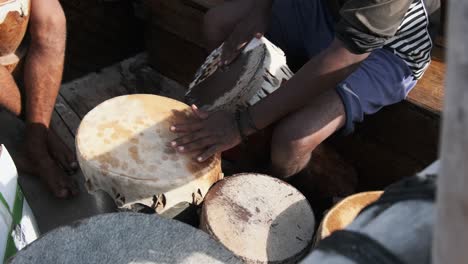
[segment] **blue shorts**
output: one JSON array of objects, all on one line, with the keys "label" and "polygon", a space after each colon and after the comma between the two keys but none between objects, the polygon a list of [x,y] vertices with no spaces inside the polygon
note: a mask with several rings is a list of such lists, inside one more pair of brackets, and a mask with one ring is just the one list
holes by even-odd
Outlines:
[{"label": "blue shorts", "polygon": [[[376,49],[361,64],[359,68],[338,85],[336,89],[344,104],[346,113],[346,123],[343,129],[344,134],[353,132],[355,122],[362,122],[364,115],[375,113],[383,107],[402,101],[417,82],[413,77],[409,68],[404,61],[387,49]],[[312,57],[328,47],[334,38],[334,21],[324,1],[318,0],[274,0],[273,13],[267,38],[280,47],[286,53],[288,64],[292,70],[297,70]]]}]

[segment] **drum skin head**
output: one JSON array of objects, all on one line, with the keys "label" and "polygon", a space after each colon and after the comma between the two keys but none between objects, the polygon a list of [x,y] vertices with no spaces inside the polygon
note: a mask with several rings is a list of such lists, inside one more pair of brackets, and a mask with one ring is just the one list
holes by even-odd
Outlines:
[{"label": "drum skin head", "polygon": [[256,174],[238,174],[224,179],[215,184],[206,196],[202,210],[201,223],[201,228],[209,233],[236,255],[247,263],[295,263],[309,250],[314,233],[315,221],[313,212],[307,200],[300,192],[290,185],[278,179],[264,175]]},{"label": "drum skin head", "polygon": [[47,264],[56,263],[79,264],[102,264],[106,263],[117,264],[166,264],[175,263],[179,264],[222,263],[242,263],[235,256],[204,232],[175,220],[166,219],[155,216],[135,213],[114,213],[97,216],[56,229],[46,234],[19,252],[8,262],[12,264],[20,263],[25,264]]},{"label": "drum skin head", "polygon": [[193,154],[186,154],[177,152],[168,144],[179,135],[170,131],[170,126],[192,116],[192,112],[188,106],[175,100],[160,96],[144,94],[132,94],[113,98],[102,103],[89,112],[83,119],[79,127],[76,139],[77,158],[86,180],[86,186],[90,192],[101,189],[107,192],[114,200],[119,207],[129,206],[135,203],[140,203],[154,208],[155,204],[168,208],[181,202],[194,203],[194,197],[204,196],[213,183],[222,178],[220,156],[216,155],[202,163],[196,161]]},{"label": "drum skin head", "polygon": [[284,52],[269,41],[263,37],[261,39],[253,38],[246,46],[235,60],[228,65],[221,67],[218,66],[221,59],[221,55],[224,44],[210,54],[195,75],[193,82],[190,85],[185,97],[187,104],[194,104],[207,111],[211,111],[224,110],[234,112],[239,108],[253,105],[280,87],[284,80],[291,78],[293,74],[287,66]]}]

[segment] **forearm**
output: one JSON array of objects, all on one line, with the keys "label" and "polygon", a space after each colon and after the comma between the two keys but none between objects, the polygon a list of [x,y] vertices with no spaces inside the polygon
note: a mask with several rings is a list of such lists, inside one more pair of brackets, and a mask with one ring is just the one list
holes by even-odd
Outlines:
[{"label": "forearm", "polygon": [[253,106],[250,110],[251,117],[255,125],[258,129],[262,129],[292,112],[302,107],[308,103],[310,99],[319,95],[326,90],[335,88],[337,84],[343,80],[348,76],[358,67],[359,63],[367,57],[367,54],[358,55],[352,54],[344,48],[340,42],[335,40],[328,48],[318,55],[313,58],[306,64],[286,83],[270,95]]}]

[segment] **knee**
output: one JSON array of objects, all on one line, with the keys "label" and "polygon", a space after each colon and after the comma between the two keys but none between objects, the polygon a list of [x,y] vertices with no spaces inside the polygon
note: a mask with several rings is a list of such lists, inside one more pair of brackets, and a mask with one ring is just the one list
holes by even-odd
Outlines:
[{"label": "knee", "polygon": [[276,130],[272,137],[271,154],[271,158],[273,173],[278,177],[285,178],[298,173],[306,166],[310,159],[311,153],[319,143],[314,143],[314,141],[309,138],[294,139],[287,133],[282,133]]},{"label": "knee", "polygon": [[203,24],[203,32],[206,43],[209,49],[212,50],[218,47],[224,41],[228,34],[224,30],[226,22],[223,16],[223,9],[215,7],[211,9],[204,15]]},{"label": "knee", "polygon": [[54,49],[54,51],[63,52],[65,48],[66,36],[66,18],[62,8],[57,8],[54,10],[52,10],[46,15],[37,16],[35,19],[30,21],[30,29],[32,46],[39,48],[50,49]]}]

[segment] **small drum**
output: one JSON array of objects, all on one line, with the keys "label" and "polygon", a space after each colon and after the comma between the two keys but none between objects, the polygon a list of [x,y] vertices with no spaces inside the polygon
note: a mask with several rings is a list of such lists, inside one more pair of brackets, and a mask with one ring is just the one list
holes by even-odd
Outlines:
[{"label": "small drum", "polygon": [[382,195],[383,191],[374,191],[370,192],[365,192],[352,195],[347,197],[336,204],[326,215],[322,221],[317,232],[315,240],[315,245],[321,240],[327,237],[335,231],[340,230],[345,228],[354,220],[361,210],[370,204],[378,199]]},{"label": "small drum", "polygon": [[247,263],[293,263],[299,260],[308,250],[313,238],[315,222],[313,212],[306,198],[292,186],[276,178],[257,174],[240,174],[226,178],[214,185],[207,195],[202,210],[201,221],[201,229],[210,234],[227,248]]},{"label": "small drum", "polygon": [[222,178],[220,157],[217,155],[203,163],[199,163],[187,154],[179,154],[167,144],[176,137],[170,130],[170,126],[178,120],[191,114],[190,108],[183,103],[167,98],[153,95],[136,94],[116,97],[100,104],[84,117],[79,127],[76,138],[76,148],[78,160],[86,180],[87,189],[91,192],[100,189],[105,191],[113,197],[117,205],[122,208],[132,208],[132,205],[139,204],[152,208],[161,213],[181,203],[200,204],[209,188],[217,181]]},{"label": "small drum", "polygon": [[213,111],[222,109],[230,111],[234,111],[241,107],[249,106],[254,104],[274,91],[281,86],[282,82],[291,78],[293,74],[286,64],[286,57],[282,50],[263,37],[260,39],[254,38],[246,47],[242,52],[237,59],[223,69],[218,67],[221,57],[223,45],[211,53],[196,74],[194,80],[190,85],[189,89],[186,95],[186,102],[189,104],[195,104],[202,109],[209,111]]},{"label": "small drum", "polygon": [[223,263],[243,263],[225,248],[202,231],[174,220],[134,213],[116,213],[92,217],[51,231],[18,253],[8,262],[14,264],[18,263],[25,264],[29,263],[40,264],[60,263],[77,264],[100,264],[104,263],[123,264],[133,263],[158,264],[172,263],[176,264]]},{"label": "small drum", "polygon": [[11,73],[25,53],[24,48],[18,52],[18,49],[25,35],[29,19],[30,4],[30,0],[0,0],[0,64],[6,67]]}]

